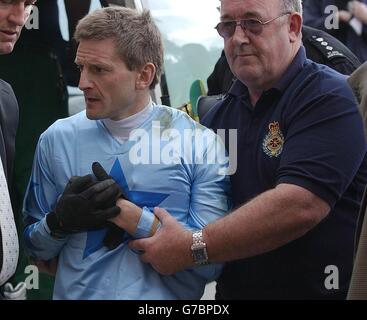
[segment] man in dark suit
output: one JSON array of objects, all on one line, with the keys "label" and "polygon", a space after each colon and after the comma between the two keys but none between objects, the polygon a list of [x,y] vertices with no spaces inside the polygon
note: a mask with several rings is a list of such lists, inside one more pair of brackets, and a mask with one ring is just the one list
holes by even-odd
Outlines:
[{"label": "man in dark suit", "polygon": [[[18,107],[16,99],[10,85],[0,79],[0,155],[1,159],[0,174],[0,190],[1,194],[0,205],[0,210],[1,214],[0,225],[0,286],[4,284],[15,270],[18,254],[18,240],[16,236],[14,219],[11,214],[11,208],[8,193],[6,189],[6,184],[10,190],[10,186],[14,159],[15,138],[18,121]],[[11,53],[23,27],[29,16],[36,0],[13,0],[15,1],[0,2],[0,54],[7,54]],[[14,291],[11,285],[7,284],[4,290],[0,287],[0,299],[19,299],[21,295],[25,294],[24,284],[23,291],[19,292],[20,286]]]}]

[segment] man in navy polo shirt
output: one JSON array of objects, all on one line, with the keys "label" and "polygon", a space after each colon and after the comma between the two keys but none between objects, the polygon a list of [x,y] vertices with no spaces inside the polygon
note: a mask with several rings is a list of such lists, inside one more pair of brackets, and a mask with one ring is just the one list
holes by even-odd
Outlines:
[{"label": "man in navy polo shirt", "polygon": [[161,273],[168,274],[198,262],[228,261],[217,286],[217,299],[345,299],[352,271],[354,234],[359,205],[367,175],[365,156],[366,150],[362,121],[357,109],[356,102],[344,76],[327,67],[307,60],[301,41],[302,13],[300,0],[221,0],[221,21],[216,28],[223,38],[227,60],[237,79],[226,97],[211,110],[204,119],[204,124],[214,129],[237,129],[238,137],[237,172],[231,176],[232,190],[236,209],[230,215],[204,227],[200,246],[205,258],[196,259],[197,239],[191,240],[191,232],[184,230],[162,209],[155,210],[163,225],[154,237],[133,242],[130,247],[144,250],[143,260],[151,263]]}]

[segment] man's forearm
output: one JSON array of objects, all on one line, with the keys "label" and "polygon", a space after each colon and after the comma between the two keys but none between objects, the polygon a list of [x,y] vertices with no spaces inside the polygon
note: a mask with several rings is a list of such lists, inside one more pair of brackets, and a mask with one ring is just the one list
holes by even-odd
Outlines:
[{"label": "man's forearm", "polygon": [[[310,192],[298,186],[283,184],[274,189],[262,194],[225,217],[207,225],[204,229],[203,239],[206,245],[210,262],[223,262],[255,256],[279,247],[302,236],[320,222],[330,211],[329,205],[324,201]],[[159,272],[163,274],[172,274],[194,265],[194,261],[191,255],[192,232],[183,228],[166,210],[160,209],[155,213],[162,223],[160,230],[151,238],[133,241],[129,244],[130,248],[144,251],[140,258],[145,262],[149,262]]]},{"label": "man's forearm", "polygon": [[329,212],[330,208],[324,201],[305,190],[296,186],[282,185],[274,189],[264,193],[239,208],[224,218],[213,223],[204,228],[204,240],[207,244],[207,248],[210,261],[219,262],[245,258],[261,254],[275,249],[285,244],[302,236],[320,222]]}]

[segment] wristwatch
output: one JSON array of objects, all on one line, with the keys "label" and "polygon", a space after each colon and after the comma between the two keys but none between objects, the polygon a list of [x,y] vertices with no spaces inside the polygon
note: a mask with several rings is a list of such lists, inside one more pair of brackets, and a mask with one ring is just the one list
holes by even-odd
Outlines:
[{"label": "wristwatch", "polygon": [[198,230],[200,231],[194,231],[192,236],[193,242],[191,249],[194,262],[198,265],[204,265],[209,263],[208,258],[208,256],[206,248],[206,244],[203,240],[202,230]]}]

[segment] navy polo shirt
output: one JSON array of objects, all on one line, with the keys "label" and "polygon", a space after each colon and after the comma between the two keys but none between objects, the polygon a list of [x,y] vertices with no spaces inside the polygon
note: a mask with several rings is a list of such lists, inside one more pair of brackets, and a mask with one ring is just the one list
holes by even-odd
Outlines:
[{"label": "navy polo shirt", "polygon": [[[345,298],[352,270],[354,234],[360,201],[367,181],[366,148],[362,120],[357,108],[354,96],[346,81],[346,77],[325,66],[317,64],[306,58],[305,51],[302,46],[295,58],[279,82],[271,89],[263,93],[256,105],[252,107],[247,87],[237,80],[225,98],[209,112],[203,120],[203,124],[213,129],[237,129],[237,171],[231,178],[234,205],[238,206],[281,183],[298,185],[314,193],[328,203],[332,209],[328,217],[315,228],[304,236],[274,251],[258,256],[238,261],[227,263],[222,275],[218,281],[217,290],[218,298],[237,299],[270,298],[274,299],[331,298]],[[330,275],[324,272],[330,265],[337,266],[339,273],[339,289],[329,290],[325,286],[325,279]],[[226,141],[227,150],[229,141]]]}]

